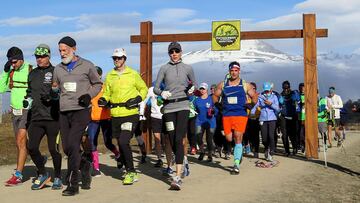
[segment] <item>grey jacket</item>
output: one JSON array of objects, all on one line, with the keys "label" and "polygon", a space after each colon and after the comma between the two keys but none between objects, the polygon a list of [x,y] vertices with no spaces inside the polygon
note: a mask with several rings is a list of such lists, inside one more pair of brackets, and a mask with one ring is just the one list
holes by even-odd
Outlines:
[{"label": "grey jacket", "polygon": [[[161,81],[165,83],[165,87],[164,91],[168,91],[172,94],[169,100],[174,99],[187,97],[186,90],[188,86],[190,81],[196,86],[195,76],[193,70],[191,66],[183,63],[183,62],[174,63],[171,61],[161,67],[158,73],[156,81],[154,88],[154,93],[157,95],[161,95],[162,90],[160,88]],[[170,113],[179,111],[184,110],[190,110],[190,104],[188,100],[176,102],[164,105],[164,113]]]},{"label": "grey jacket", "polygon": [[67,72],[67,66],[61,63],[56,66],[54,70],[53,81],[59,85],[60,91],[60,112],[75,110],[80,110],[86,108],[78,105],[78,98],[85,94],[89,94],[92,98],[96,96],[100,91],[102,86],[102,81],[101,81],[94,65],[89,61],[80,57],[79,58],[71,72]]}]

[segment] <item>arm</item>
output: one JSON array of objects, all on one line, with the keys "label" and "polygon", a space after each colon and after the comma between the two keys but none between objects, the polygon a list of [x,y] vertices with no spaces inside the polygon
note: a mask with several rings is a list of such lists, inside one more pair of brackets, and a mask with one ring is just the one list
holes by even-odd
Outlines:
[{"label": "arm", "polygon": [[31,76],[33,72],[30,72],[28,76],[28,89],[27,87],[25,98],[31,98],[32,97],[31,92],[32,94],[31,90],[32,90],[31,84],[32,85],[31,83],[32,79],[31,81]]},{"label": "arm", "polygon": [[2,75],[1,73],[0,82],[0,93],[2,93],[6,92],[9,88],[8,89],[9,85],[9,73],[11,72],[7,72],[3,71]]},{"label": "arm", "polygon": [[337,99],[336,105],[335,103],[332,107],[335,109],[339,109],[343,108],[343,104],[342,100],[340,96],[338,96]]},{"label": "arm", "polygon": [[162,90],[160,89],[160,85],[163,80],[165,75],[164,72],[164,68],[162,67],[158,73],[156,81],[154,87],[153,92],[157,95],[161,95]]},{"label": "arm", "polygon": [[276,112],[274,113],[278,113],[280,111],[278,98],[277,97],[275,94],[274,96],[273,99],[274,97],[272,104],[271,103],[271,108]]},{"label": "arm", "polygon": [[248,94],[251,99],[252,103],[253,104],[255,105],[257,103],[258,99],[258,95],[255,90],[256,89],[252,88],[252,85],[248,83],[246,83],[247,94]]},{"label": "arm", "polygon": [[142,100],[144,100],[148,92],[148,89],[144,81],[137,72],[135,75],[135,82],[136,80],[135,84],[136,88],[138,90],[140,97],[141,95]]},{"label": "arm", "polygon": [[89,94],[91,98],[93,98],[101,91],[102,85],[102,81],[101,81],[94,65],[92,64],[91,63],[92,67],[90,68],[89,69],[89,76],[90,83],[92,86],[89,90]]},{"label": "arm", "polygon": [[223,84],[223,82],[220,82],[217,86],[215,91],[213,95],[212,94],[212,99],[214,103],[215,104],[219,102],[221,94],[222,94]]},{"label": "arm", "polygon": [[192,83],[192,84],[196,90],[197,88],[197,84],[195,79],[195,75],[192,67],[190,65],[188,73],[188,78]]}]

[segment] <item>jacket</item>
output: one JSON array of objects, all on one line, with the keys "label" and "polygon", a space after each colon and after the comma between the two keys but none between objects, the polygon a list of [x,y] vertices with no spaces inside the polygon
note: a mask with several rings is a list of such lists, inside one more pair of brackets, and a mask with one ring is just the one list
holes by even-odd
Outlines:
[{"label": "jacket", "polygon": [[[161,95],[162,91],[168,91],[172,94],[169,100],[187,97],[187,89],[190,82],[196,86],[195,76],[193,70],[191,66],[183,63],[181,61],[177,63],[171,61],[161,67],[158,73],[154,88],[154,93],[157,95]],[[164,113],[170,113],[179,111],[184,110],[190,110],[190,105],[188,100],[183,100],[185,101],[175,102],[164,105]],[[165,89],[163,90],[160,89],[160,85],[163,81],[165,85]]]},{"label": "jacket", "polygon": [[[103,96],[105,100],[113,104],[124,103],[128,100],[136,97],[140,95],[143,101],[147,95],[148,89],[143,79],[140,77],[139,73],[127,66],[126,66],[124,70],[121,74],[117,71],[113,69],[107,74],[105,82],[105,90]],[[111,117],[122,117],[139,114],[139,109],[135,108],[129,109],[125,107],[115,107],[111,109]]]},{"label": "jacket", "polygon": [[105,107],[99,107],[98,105],[98,101],[103,95],[104,90],[105,86],[104,84],[101,90],[98,95],[94,97],[91,101],[91,120],[94,121],[106,120],[111,118],[110,113],[110,109]]},{"label": "jacket", "polygon": [[[276,95],[272,93],[271,94],[267,99],[264,95],[259,96],[259,106],[261,109],[259,120],[260,121],[272,121],[277,120],[277,113],[280,111],[278,99]],[[272,102],[272,104],[270,105],[265,104],[265,100],[268,100]]]},{"label": "jacket", "polygon": [[94,65],[89,61],[80,57],[79,57],[71,72],[68,73],[67,66],[61,63],[57,65],[54,71],[53,82],[57,83],[60,89],[60,112],[66,111],[79,110],[87,108],[79,105],[78,98],[85,94],[89,94],[91,98],[95,97],[100,91],[102,86],[102,83]]},{"label": "jacket", "polygon": [[[3,93],[9,90],[10,90],[11,94],[10,105],[13,109],[23,109],[23,101],[25,97],[27,88],[28,86],[28,77],[30,70],[31,72],[32,67],[29,63],[25,62],[24,62],[22,66],[18,69],[14,70],[12,66],[9,72],[4,72],[1,74],[0,83],[0,93]],[[10,76],[10,75],[12,74],[12,80]]]}]

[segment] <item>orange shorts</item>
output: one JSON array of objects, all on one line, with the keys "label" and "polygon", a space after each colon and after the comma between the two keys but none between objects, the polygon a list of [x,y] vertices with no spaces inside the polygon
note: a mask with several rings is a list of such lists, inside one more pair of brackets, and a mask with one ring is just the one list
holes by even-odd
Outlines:
[{"label": "orange shorts", "polygon": [[223,126],[225,135],[231,134],[232,132],[232,130],[243,133],[245,133],[245,130],[247,125],[248,117],[246,116],[224,116],[223,119]]}]

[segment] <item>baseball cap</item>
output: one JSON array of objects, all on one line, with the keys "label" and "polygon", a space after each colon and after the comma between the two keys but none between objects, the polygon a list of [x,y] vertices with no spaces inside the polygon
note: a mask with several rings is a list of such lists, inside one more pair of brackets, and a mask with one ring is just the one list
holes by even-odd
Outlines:
[{"label": "baseball cap", "polygon": [[265,82],[263,85],[263,91],[270,91],[272,88],[272,84],[269,82]]},{"label": "baseball cap", "polygon": [[121,48],[116,48],[113,53],[112,56],[113,57],[121,57],[125,56],[126,58],[126,53],[125,49]]},{"label": "baseball cap", "polygon": [[199,89],[202,88],[206,90],[208,89],[208,84],[206,83],[201,83],[199,87]]},{"label": "baseball cap", "polygon": [[179,49],[177,50],[182,51],[181,45],[177,42],[171,42],[168,47],[168,52],[174,49]]},{"label": "baseball cap", "polygon": [[50,47],[46,44],[39,44],[36,48],[34,52],[34,55],[41,56],[50,56]]}]

